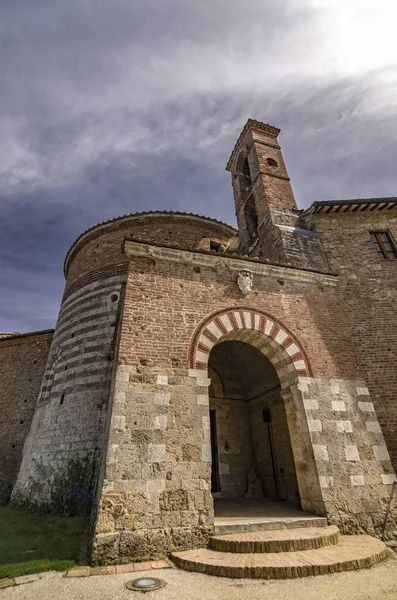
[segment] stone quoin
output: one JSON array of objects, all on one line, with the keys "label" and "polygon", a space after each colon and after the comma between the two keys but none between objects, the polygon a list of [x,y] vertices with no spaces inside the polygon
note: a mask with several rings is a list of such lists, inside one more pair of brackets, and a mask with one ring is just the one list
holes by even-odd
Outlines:
[{"label": "stone quoin", "polygon": [[[258,494],[257,502],[277,500],[324,518],[344,534],[361,533],[379,536],[384,526],[397,466],[397,315],[397,198],[320,201],[303,210],[297,208],[278,140],[279,129],[250,119],[243,129],[226,166],[231,175],[238,229],[209,217],[179,212],[155,211],[126,215],[99,224],[81,234],[69,250],[64,265],[66,286],[54,331],[0,334],[0,404],[3,414],[0,439],[0,501],[32,509],[65,514],[90,514],[92,526],[91,559],[94,564],[125,563],[162,558],[176,552],[206,547],[214,531],[218,500],[244,500],[250,473],[252,495]],[[386,525],[388,531],[396,531],[397,510],[392,502]],[[262,548],[272,544],[262,540],[251,542]]]}]

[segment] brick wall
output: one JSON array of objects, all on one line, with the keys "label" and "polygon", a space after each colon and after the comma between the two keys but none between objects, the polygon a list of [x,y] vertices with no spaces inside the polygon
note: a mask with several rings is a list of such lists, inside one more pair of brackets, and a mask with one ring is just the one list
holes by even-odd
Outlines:
[{"label": "brick wall", "polygon": [[342,312],[340,322],[354,344],[360,375],[368,384],[395,468],[397,467],[397,403],[396,399],[397,379],[396,357],[397,353],[397,260],[385,261],[381,260],[369,235],[369,230],[378,231],[389,230],[397,240],[397,225],[396,210],[391,211],[343,213],[313,216],[316,231],[320,234],[324,250],[332,268],[340,273],[339,305]]},{"label": "brick wall", "polygon": [[[255,262],[221,258],[206,262],[206,255],[200,255],[200,266],[194,263],[191,253],[180,253],[180,263],[172,259],[172,253],[164,250],[162,259],[153,246],[150,258],[137,256],[127,242],[130,263],[119,342],[118,361],[106,458],[100,489],[99,507],[92,557],[98,562],[134,560],[164,555],[178,548],[198,547],[206,543],[213,521],[210,481],[209,404],[207,371],[204,365],[189,370],[191,344],[199,327],[213,313],[238,307],[266,312],[296,337],[308,357],[310,375],[286,388],[285,377],[279,376],[303,509],[330,516],[347,533],[355,531],[379,532],[389,492],[391,466],[380,433],[373,433],[376,422],[369,395],[362,402],[360,394],[367,393],[358,368],[355,349],[345,324],[336,277],[307,273],[286,267],[277,269],[263,266],[259,275]],[[237,285],[236,264],[254,271],[252,290],[245,297]],[[294,366],[267,348],[266,355],[278,364],[279,372],[292,374]],[[339,408],[343,405],[352,429],[339,429]],[[253,342],[256,333],[247,329],[244,338],[227,338]],[[355,503],[350,503],[358,485],[366,487]],[[287,459],[285,469],[289,477],[293,478],[291,461]],[[354,461],[347,453],[355,450]],[[368,429],[363,417],[371,421]],[[266,337],[256,343],[266,344]],[[302,399],[301,388],[307,396]]]},{"label": "brick wall", "polygon": [[127,289],[119,353],[120,361],[130,365],[153,364],[160,366],[187,366],[187,350],[196,327],[209,313],[225,308],[242,305],[263,310],[278,319],[297,336],[307,353],[315,376],[349,378],[357,375],[355,353],[347,332],[341,324],[337,289],[323,284],[320,275],[316,284],[309,284],[287,276],[299,272],[285,268],[284,275],[269,277],[254,277],[254,290],[245,299],[236,283],[237,273],[225,268],[198,267],[162,261],[157,262],[144,258],[137,258],[132,261],[127,283]]},{"label": "brick wall", "polygon": [[66,261],[67,282],[65,290],[65,295],[85,284],[103,277],[126,272],[128,262],[123,249],[123,242],[125,238],[131,237],[137,240],[186,248],[210,250],[210,240],[226,244],[237,232],[231,227],[212,220],[188,215],[171,215],[155,213],[121,218],[104,226],[97,227],[82,236],[72,247],[68,254]]},{"label": "brick wall", "polygon": [[21,461],[23,445],[32,420],[52,338],[53,331],[41,332],[5,337],[0,340],[0,410],[1,414],[0,427],[0,503],[4,503],[8,500],[11,489],[16,479]]}]

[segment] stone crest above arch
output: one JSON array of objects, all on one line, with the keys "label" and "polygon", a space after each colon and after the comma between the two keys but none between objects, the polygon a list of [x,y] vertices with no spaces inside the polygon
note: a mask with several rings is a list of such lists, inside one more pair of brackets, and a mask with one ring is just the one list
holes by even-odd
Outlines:
[{"label": "stone crest above arch", "polygon": [[305,353],[300,343],[292,333],[272,316],[264,312],[255,309],[244,307],[236,307],[216,312],[208,317],[205,322],[200,325],[193,336],[189,354],[189,365],[191,369],[200,370],[207,370],[210,353],[213,346],[221,341],[234,340],[244,341],[258,348],[272,363],[278,374],[283,388],[283,381],[290,380],[292,374],[297,377],[311,377],[311,369]]}]

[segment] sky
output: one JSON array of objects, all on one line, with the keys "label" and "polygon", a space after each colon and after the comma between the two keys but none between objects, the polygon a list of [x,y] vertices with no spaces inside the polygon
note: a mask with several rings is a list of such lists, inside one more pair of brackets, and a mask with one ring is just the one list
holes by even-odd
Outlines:
[{"label": "sky", "polygon": [[62,263],[69,246],[82,231],[98,222],[123,214],[145,210],[178,210],[202,214],[235,224],[230,177],[224,168],[238,135],[249,117],[280,127],[279,139],[299,208],[321,199],[397,196],[397,38],[395,34],[397,3],[393,0],[125,0],[0,0],[0,78],[0,331],[30,331],[51,328],[55,325],[64,283]]}]

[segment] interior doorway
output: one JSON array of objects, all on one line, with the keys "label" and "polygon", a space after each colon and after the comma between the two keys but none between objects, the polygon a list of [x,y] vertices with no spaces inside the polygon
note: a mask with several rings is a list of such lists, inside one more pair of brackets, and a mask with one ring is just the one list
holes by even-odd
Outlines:
[{"label": "interior doorway", "polygon": [[246,342],[233,340],[218,343],[211,350],[208,366],[208,371],[211,382],[209,391],[210,399],[211,454],[212,460],[212,491],[215,498],[226,499],[242,499],[249,496],[250,500],[283,500],[296,504],[300,502],[293,455],[284,402],[280,393],[280,382],[276,371],[269,359],[258,349]]}]

